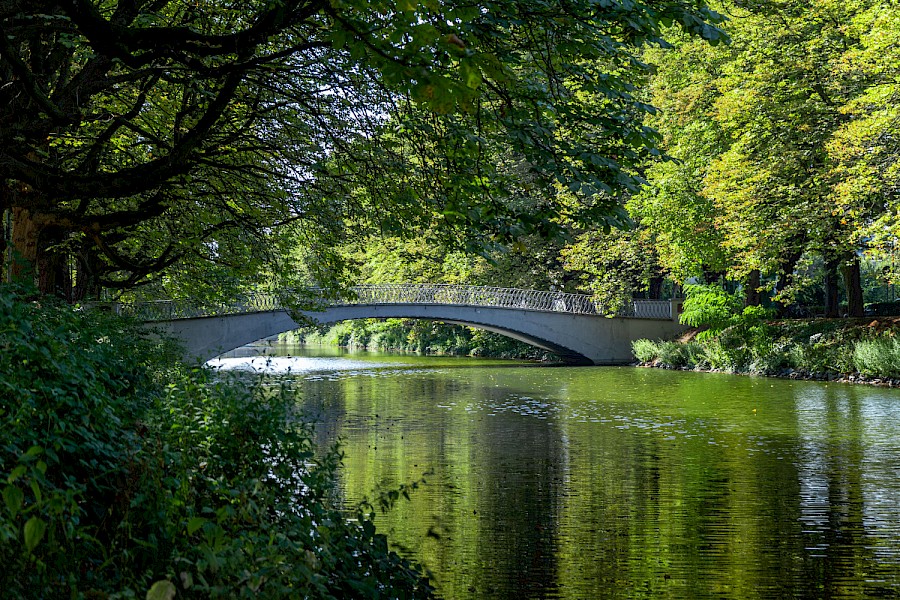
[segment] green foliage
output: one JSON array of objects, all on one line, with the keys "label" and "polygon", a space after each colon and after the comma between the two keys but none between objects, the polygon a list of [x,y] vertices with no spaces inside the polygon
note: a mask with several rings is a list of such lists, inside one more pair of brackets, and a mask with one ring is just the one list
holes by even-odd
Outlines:
[{"label": "green foliage", "polygon": [[649,363],[655,360],[659,356],[658,347],[658,343],[648,339],[639,339],[632,342],[632,351],[638,361],[642,363]]},{"label": "green foliage", "polygon": [[893,378],[900,377],[900,340],[894,337],[881,337],[869,340],[860,340],[854,345],[852,357],[853,365],[860,374],[872,377],[889,377]]},{"label": "green foliage", "polygon": [[707,329],[698,335],[698,339],[706,339],[732,327],[750,330],[751,336],[765,335],[764,319],[771,317],[771,311],[759,306],[742,307],[742,301],[739,294],[727,292],[719,286],[711,285],[685,285],[686,298],[684,302],[684,311],[680,318],[681,323],[696,327],[703,327]]},{"label": "green foliage", "polygon": [[628,231],[614,230],[606,234],[591,232],[580,235],[575,242],[564,248],[562,252],[567,270],[580,273],[583,287],[590,290],[596,302],[612,315],[623,306],[627,306],[635,295],[647,291],[653,278],[660,277],[662,273],[654,243],[645,228],[636,228]]},{"label": "green foliage", "polygon": [[709,362],[706,356],[706,347],[696,342],[681,343],[669,341],[653,341],[645,339],[637,339],[632,344],[632,351],[639,362],[670,368],[696,368],[703,369],[709,367]]},{"label": "green foliage", "polygon": [[719,286],[711,285],[690,285],[685,287],[686,298],[683,305],[684,310],[680,318],[681,323],[694,327],[707,327],[706,335],[713,335],[736,323],[741,306],[741,301],[737,294],[729,293]]},{"label": "green foliage", "polygon": [[315,452],[308,429],[293,416],[294,392],[282,384],[251,379],[233,380],[203,369],[187,370],[138,327],[94,311],[77,311],[49,300],[31,301],[6,287],[0,288],[0,444],[2,451],[0,525],[0,585],[10,597],[143,597],[218,597],[428,597],[431,589],[408,562],[389,551],[386,539],[375,531],[370,515],[361,511],[352,523],[327,503],[340,457],[338,451]]},{"label": "green foliage", "polygon": [[[638,55],[645,45],[666,45],[664,35],[677,28],[716,44],[726,37],[716,26],[723,18],[698,0],[663,0],[652,3],[597,3],[592,0],[484,3],[338,0],[320,3],[292,0],[246,2],[162,0],[153,3],[112,1],[87,3],[17,2],[0,12],[3,35],[0,57],[0,164],[4,204],[11,203],[18,225],[33,224],[37,255],[75,263],[79,276],[94,286],[130,287],[149,282],[167,291],[189,291],[182,279],[285,277],[292,273],[278,229],[286,227],[308,248],[325,251],[348,231],[412,235],[429,231],[463,248],[489,248],[527,234],[558,234],[561,215],[579,225],[607,227],[625,220],[618,198],[641,185],[634,169],[643,158],[656,155],[656,135],[640,121],[652,109],[635,91],[649,70]],[[36,259],[44,283],[56,274]]]},{"label": "green foliage", "polygon": [[847,375],[857,372],[868,378],[900,378],[900,343],[897,336],[900,332],[891,324],[884,330],[865,322],[829,320],[809,321],[783,321],[760,326],[732,327],[717,334],[683,344],[645,340],[638,340],[633,343],[634,355],[643,363],[740,373],[771,375],[793,374],[816,377]]},{"label": "green foliage", "polygon": [[314,345],[367,348],[374,350],[395,350],[434,354],[467,355],[501,358],[547,359],[548,354],[534,347],[502,335],[478,329],[432,321],[407,319],[373,320],[344,321],[328,327],[301,331],[297,341]]}]

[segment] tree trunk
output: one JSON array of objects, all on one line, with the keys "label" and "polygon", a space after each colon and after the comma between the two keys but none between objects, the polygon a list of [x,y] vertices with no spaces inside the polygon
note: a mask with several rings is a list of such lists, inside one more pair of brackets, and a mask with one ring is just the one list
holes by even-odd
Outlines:
[{"label": "tree trunk", "polygon": [[750,272],[747,279],[744,306],[759,306],[761,303],[760,285],[761,287],[761,272],[757,269],[755,269]]},{"label": "tree trunk", "polygon": [[[784,256],[781,269],[776,286],[776,293],[782,293],[792,285],[794,277],[794,270],[803,253],[801,249],[792,249]],[[786,316],[788,307],[790,303],[786,298],[776,300],[777,304],[776,315],[780,318]]]},{"label": "tree trunk", "polygon": [[35,276],[36,272],[39,228],[28,209],[15,206],[12,210],[12,255],[9,267],[9,277],[10,281],[36,284]]},{"label": "tree trunk", "polygon": [[63,247],[66,237],[66,230],[48,224],[26,208],[20,207],[12,207],[12,254],[9,267],[9,280],[34,285],[41,294],[53,294],[71,300],[71,279],[68,267],[67,254]]},{"label": "tree trunk", "polygon": [[63,229],[56,227],[42,227],[38,239],[37,264],[39,291],[43,294],[50,294],[58,296],[68,301],[72,301],[71,294],[72,290],[67,253],[62,247],[66,239],[66,233]]},{"label": "tree trunk", "polygon": [[724,271],[717,271],[707,270],[705,266],[702,266],[704,282],[708,285],[718,284],[721,280],[724,275]]},{"label": "tree trunk", "polygon": [[7,256],[7,237],[8,233],[6,225],[10,217],[8,210],[10,206],[9,197],[9,188],[5,185],[0,185],[0,282],[8,281],[8,270],[9,268]]},{"label": "tree trunk", "polygon": [[826,258],[825,265],[825,276],[824,280],[825,294],[825,318],[835,318],[839,316],[839,290],[838,269],[840,261],[834,258]]},{"label": "tree trunk", "polygon": [[648,293],[648,298],[653,300],[657,300],[661,299],[663,283],[664,283],[664,277],[651,277],[649,282]]},{"label": "tree trunk", "polygon": [[101,288],[99,281],[99,275],[102,265],[96,248],[90,242],[86,242],[77,256],[77,268],[72,290],[72,302],[80,302],[86,299],[100,300]]},{"label": "tree trunk", "polygon": [[858,256],[854,255],[850,263],[845,265],[842,269],[847,296],[848,308],[848,315],[851,317],[864,317],[864,302],[861,281],[860,262]]}]

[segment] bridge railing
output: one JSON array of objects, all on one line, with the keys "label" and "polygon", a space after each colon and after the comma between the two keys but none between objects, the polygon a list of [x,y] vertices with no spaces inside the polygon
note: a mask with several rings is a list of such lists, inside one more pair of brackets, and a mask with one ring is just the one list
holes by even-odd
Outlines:
[{"label": "bridge railing", "polygon": [[395,303],[426,304],[446,304],[511,308],[572,313],[644,318],[671,318],[671,300],[634,300],[625,306],[617,307],[605,306],[587,295],[558,292],[482,286],[472,286],[445,284],[384,284],[353,287],[357,299],[339,302],[343,304],[372,304]]},{"label": "bridge railing", "polygon": [[108,307],[115,312],[131,316],[144,321],[159,321],[212,316],[261,312],[284,309],[284,305],[277,296],[268,294],[253,294],[225,303],[198,303],[191,299],[167,300],[133,303],[117,303],[106,305],[101,305],[102,308]]},{"label": "bridge railing", "polygon": [[[671,300],[634,300],[624,306],[612,307],[599,304],[589,295],[510,288],[440,284],[376,284],[352,287],[353,297],[346,299],[325,298],[313,304],[320,307],[367,304],[436,304],[493,307],[621,317],[671,319]],[[114,311],[133,315],[141,320],[152,321],[269,311],[286,308],[276,295],[255,293],[228,303],[196,304],[189,300],[180,300],[111,305]],[[315,298],[321,290],[307,289],[302,296]]]}]

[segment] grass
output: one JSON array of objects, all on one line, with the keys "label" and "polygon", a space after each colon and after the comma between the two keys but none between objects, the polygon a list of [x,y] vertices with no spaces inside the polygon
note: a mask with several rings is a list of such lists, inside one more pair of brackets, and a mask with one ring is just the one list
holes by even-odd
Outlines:
[{"label": "grass", "polygon": [[879,319],[825,319],[774,321],[750,327],[731,327],[705,339],[689,335],[676,342],[666,341],[636,340],[632,350],[639,362],[656,366],[766,375],[785,375],[823,378],[861,375],[866,378],[894,379],[900,377],[900,320],[883,318]]}]

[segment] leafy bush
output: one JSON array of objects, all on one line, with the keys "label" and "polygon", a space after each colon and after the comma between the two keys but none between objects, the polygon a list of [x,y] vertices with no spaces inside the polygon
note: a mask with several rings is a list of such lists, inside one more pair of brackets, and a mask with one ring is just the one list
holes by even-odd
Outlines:
[{"label": "leafy bush", "polygon": [[713,338],[703,342],[703,355],[710,369],[728,372],[739,372],[742,364],[742,354],[723,344],[719,339]]},{"label": "leafy bush", "polygon": [[659,355],[659,345],[657,342],[647,339],[639,339],[632,342],[632,351],[638,361],[642,363],[650,363],[657,359]]},{"label": "leafy bush", "polygon": [[663,365],[674,368],[679,368],[687,365],[686,356],[682,350],[683,345],[675,342],[667,341],[663,341],[658,343],[658,362]]},{"label": "leafy bush", "polygon": [[869,340],[861,340],[856,343],[853,350],[852,361],[855,368],[861,375],[876,377],[900,377],[900,339],[882,337]]},{"label": "leafy bush", "polygon": [[682,350],[686,362],[686,366],[698,369],[709,369],[709,362],[706,356],[703,345],[695,341],[690,341],[683,345]]},{"label": "leafy bush", "polygon": [[681,323],[694,327],[708,327],[706,331],[701,332],[698,336],[699,340],[707,339],[718,334],[728,328],[736,327],[742,329],[760,326],[772,314],[770,310],[759,306],[742,307],[742,299],[735,293],[730,293],[715,285],[687,285],[685,289],[686,297],[683,305],[684,310],[680,318]]},{"label": "leafy bush", "polygon": [[713,285],[686,285],[685,290],[686,296],[683,306],[683,312],[680,318],[681,323],[694,327],[708,327],[707,331],[701,333],[701,337],[709,337],[734,324],[741,307],[741,302],[737,295],[728,293],[720,287]]},{"label": "leafy bush", "polygon": [[225,379],[204,369],[185,370],[140,327],[94,312],[80,312],[49,300],[25,301],[18,290],[0,286],[0,479],[0,565],[0,588],[11,598],[143,597],[151,587],[165,597],[232,597],[247,596],[325,598],[364,597],[429,597],[432,590],[411,564],[388,550],[386,538],[376,533],[371,516],[360,510],[354,523],[326,503],[341,455],[334,449],[317,458],[307,430],[293,418],[294,395],[290,389],[270,381]]}]

